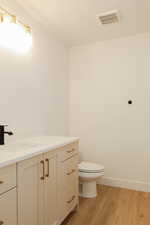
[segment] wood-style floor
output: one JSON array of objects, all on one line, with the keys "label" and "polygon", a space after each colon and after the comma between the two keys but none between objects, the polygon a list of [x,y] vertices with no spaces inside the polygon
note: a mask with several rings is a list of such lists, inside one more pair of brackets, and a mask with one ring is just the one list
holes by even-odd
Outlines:
[{"label": "wood-style floor", "polygon": [[62,225],[150,225],[150,193],[146,193],[130,190],[125,189],[102,186],[99,190],[99,194],[97,198],[93,199],[86,199],[80,198],[80,206],[79,210],[75,213],[73,213],[64,221]]}]

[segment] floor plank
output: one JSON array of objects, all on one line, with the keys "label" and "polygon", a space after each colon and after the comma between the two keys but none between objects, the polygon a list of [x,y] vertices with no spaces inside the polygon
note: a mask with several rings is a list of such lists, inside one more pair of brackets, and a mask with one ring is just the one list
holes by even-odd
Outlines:
[{"label": "floor plank", "polygon": [[76,213],[72,213],[61,225],[150,225],[150,193],[139,192],[137,191],[124,189],[105,186],[100,187],[98,190],[99,194],[97,198],[91,199],[80,198],[80,208]]}]

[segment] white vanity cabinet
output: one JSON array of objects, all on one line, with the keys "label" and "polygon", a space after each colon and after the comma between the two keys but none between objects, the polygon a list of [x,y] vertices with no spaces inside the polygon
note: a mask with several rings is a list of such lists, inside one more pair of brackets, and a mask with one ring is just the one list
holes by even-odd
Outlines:
[{"label": "white vanity cabinet", "polygon": [[17,204],[16,185],[16,165],[12,165],[12,166],[5,167],[0,169],[0,225],[17,225]]},{"label": "white vanity cabinet", "polygon": [[78,206],[78,141],[73,142],[75,143],[63,145],[63,147],[53,148],[51,150],[44,153],[37,153],[33,158],[33,155],[24,160],[19,160],[14,164],[0,168],[0,225],[60,225],[67,215]]},{"label": "white vanity cabinet", "polygon": [[59,225],[66,216],[77,206],[78,202],[78,170],[77,166],[78,162],[78,153],[77,144],[73,143],[65,146],[48,152],[32,158],[21,162],[17,164],[18,182],[18,225]]}]

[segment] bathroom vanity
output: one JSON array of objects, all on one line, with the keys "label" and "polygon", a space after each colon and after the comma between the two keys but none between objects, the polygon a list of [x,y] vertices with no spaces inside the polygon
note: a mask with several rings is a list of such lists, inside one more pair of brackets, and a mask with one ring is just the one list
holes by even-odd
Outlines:
[{"label": "bathroom vanity", "polygon": [[12,149],[8,146],[1,149],[0,154],[0,225],[42,225],[59,225],[67,216],[71,211],[75,210],[78,205],[78,138],[54,137],[42,137],[40,145],[40,137],[31,141],[11,145]]}]

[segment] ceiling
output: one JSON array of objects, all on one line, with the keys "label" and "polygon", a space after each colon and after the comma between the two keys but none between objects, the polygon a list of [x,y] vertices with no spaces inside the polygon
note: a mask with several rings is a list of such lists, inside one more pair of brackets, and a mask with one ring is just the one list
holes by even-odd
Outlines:
[{"label": "ceiling", "polygon": [[[53,32],[60,39],[70,46],[85,44],[92,42],[100,41],[141,33],[150,31],[150,0],[15,0],[19,4],[26,10],[37,20],[51,32]],[[100,25],[100,23],[97,17],[100,14],[109,11],[115,10],[116,9],[120,10],[121,20],[119,24],[113,24],[104,26]]]}]

